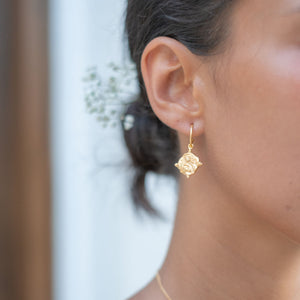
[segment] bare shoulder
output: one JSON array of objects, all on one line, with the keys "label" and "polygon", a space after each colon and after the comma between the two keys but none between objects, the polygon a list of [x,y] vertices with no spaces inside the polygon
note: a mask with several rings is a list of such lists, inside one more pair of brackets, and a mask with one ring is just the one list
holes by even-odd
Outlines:
[{"label": "bare shoulder", "polygon": [[155,298],[154,294],[150,293],[148,290],[144,290],[144,289],[140,291],[135,294],[130,298],[126,299],[127,300],[154,300]]},{"label": "bare shoulder", "polygon": [[150,295],[143,293],[139,292],[137,293],[130,298],[126,299],[127,300],[152,300],[155,298],[151,298]]},{"label": "bare shoulder", "polygon": [[129,298],[125,300],[162,300],[165,298],[161,298],[161,295],[158,290],[157,287],[155,279],[152,279],[147,285]]}]

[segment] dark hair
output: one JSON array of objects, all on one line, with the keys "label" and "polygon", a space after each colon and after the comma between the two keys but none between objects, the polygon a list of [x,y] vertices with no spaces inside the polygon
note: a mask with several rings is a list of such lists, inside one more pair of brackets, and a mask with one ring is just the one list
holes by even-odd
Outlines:
[{"label": "dark hair", "polygon": [[151,215],[162,217],[159,212],[152,206],[147,197],[145,189],[145,180],[147,172],[151,171],[161,174],[168,174],[177,177],[178,171],[173,165],[179,157],[179,144],[176,131],[168,127],[157,118],[153,112],[148,100],[140,68],[140,61],[144,49],[151,40],[159,36],[165,36],[173,38],[185,45],[194,54],[205,56],[210,56],[221,51],[229,31],[227,14],[233,0],[128,0],[125,29],[131,58],[136,65],[138,77],[140,92],[136,100],[127,107],[124,114],[133,115],[135,119],[133,127],[126,131],[123,125],[124,138],[135,168],[135,175],[132,185],[132,196],[136,208],[143,208]]}]

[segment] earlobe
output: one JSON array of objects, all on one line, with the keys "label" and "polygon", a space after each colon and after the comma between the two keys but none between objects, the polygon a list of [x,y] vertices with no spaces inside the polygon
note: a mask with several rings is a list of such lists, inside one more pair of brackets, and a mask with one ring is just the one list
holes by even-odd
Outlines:
[{"label": "earlobe", "polygon": [[200,135],[203,131],[203,105],[201,97],[196,97],[195,88],[199,88],[199,84],[195,85],[195,80],[197,73],[200,63],[199,58],[188,50],[183,44],[173,39],[166,37],[158,37],[151,41],[146,47],[142,55],[141,64],[142,73],[150,104],[154,112],[160,120],[168,126],[187,135],[190,129],[190,124],[194,123],[194,136]]}]

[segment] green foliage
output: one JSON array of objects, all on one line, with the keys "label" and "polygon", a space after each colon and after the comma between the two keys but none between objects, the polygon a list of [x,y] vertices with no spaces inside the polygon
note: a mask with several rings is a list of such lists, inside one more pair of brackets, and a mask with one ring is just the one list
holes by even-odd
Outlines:
[{"label": "green foliage", "polygon": [[103,128],[110,126],[115,127],[120,119],[119,113],[123,107],[129,104],[128,99],[134,95],[133,89],[135,86],[137,77],[135,67],[133,64],[126,64],[119,66],[112,62],[108,65],[111,75],[104,80],[99,74],[96,67],[88,68],[85,76],[83,80],[85,84],[85,93],[84,98],[86,105],[86,109],[88,113],[95,115],[96,119],[102,124]]}]

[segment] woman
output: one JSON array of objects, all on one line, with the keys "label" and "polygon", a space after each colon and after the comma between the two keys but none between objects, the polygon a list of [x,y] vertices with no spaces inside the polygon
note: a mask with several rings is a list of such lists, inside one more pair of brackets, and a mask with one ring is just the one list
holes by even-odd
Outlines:
[{"label": "woman", "polygon": [[[136,205],[144,208],[151,213],[156,213],[144,195],[144,179],[148,171],[166,174],[180,174],[177,213],[173,232],[167,255],[158,273],[143,289],[132,296],[129,300],[202,300],[252,300],[256,299],[300,300],[300,57],[300,0],[128,0],[126,26],[131,56],[138,68],[141,92],[137,100],[128,107],[127,114],[133,115],[135,119],[132,129],[123,130],[136,170],[133,193]],[[174,165],[180,156],[186,152],[190,143],[190,132],[194,141],[192,152],[200,161],[195,173],[187,178]]]}]

